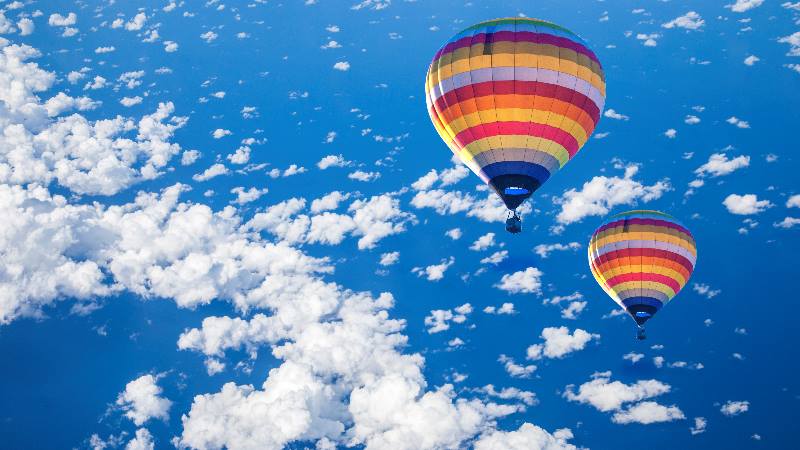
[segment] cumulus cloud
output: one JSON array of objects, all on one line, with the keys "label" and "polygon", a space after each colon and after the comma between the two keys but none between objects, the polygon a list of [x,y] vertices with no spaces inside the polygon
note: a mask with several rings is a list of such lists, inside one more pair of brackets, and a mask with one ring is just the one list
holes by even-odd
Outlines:
[{"label": "cumulus cloud", "polygon": [[530,293],[541,294],[541,279],[543,272],[534,267],[528,267],[525,270],[503,275],[499,283],[494,286],[499,289],[512,294],[526,294]]},{"label": "cumulus cloud", "polygon": [[680,28],[688,30],[698,30],[704,26],[705,22],[697,12],[693,11],[689,11],[689,12],[661,25],[663,27],[669,29],[676,28]]},{"label": "cumulus cloud", "polygon": [[129,441],[125,446],[125,450],[154,450],[155,445],[153,438],[151,434],[146,428],[141,428],[136,430],[134,438]]},{"label": "cumulus cloud", "polygon": [[732,12],[742,13],[757,8],[763,4],[764,0],[737,0],[734,4],[725,5],[725,8],[729,8]]},{"label": "cumulus cloud", "polygon": [[423,320],[429,334],[433,334],[448,330],[450,327],[450,322],[457,323],[464,323],[467,319],[467,317],[473,310],[472,306],[468,302],[456,308],[454,313],[452,309],[442,310],[432,310],[430,314]]},{"label": "cumulus cloud", "polygon": [[743,120],[734,116],[729,117],[731,118],[726,119],[726,122],[737,127],[737,128],[746,129],[750,128],[749,122]]},{"label": "cumulus cloud", "polygon": [[193,180],[200,182],[207,181],[218,176],[223,175],[230,173],[227,167],[223,164],[219,163],[216,163],[211,166],[201,173],[193,175]]},{"label": "cumulus cloud", "polygon": [[557,243],[553,244],[539,244],[534,248],[534,252],[538,255],[543,258],[547,258],[551,253],[555,251],[559,251],[576,250],[582,246],[577,242],[571,242],[566,244]]},{"label": "cumulus cloud", "polygon": [[629,116],[619,113],[613,109],[610,108],[605,111],[603,115],[605,117],[617,120],[621,120],[625,121],[629,120]]},{"label": "cumulus cloud", "polygon": [[514,359],[503,354],[501,354],[497,361],[503,364],[506,371],[511,377],[520,378],[528,378],[536,371],[537,367],[536,365],[523,365],[516,363]]},{"label": "cumulus cloud", "polygon": [[340,62],[336,62],[333,66],[334,69],[338,71],[348,71],[350,68],[350,63],[346,61],[338,61]]},{"label": "cumulus cloud", "polygon": [[683,412],[676,406],[665,406],[653,401],[644,401],[633,405],[624,410],[616,412],[612,417],[613,422],[619,424],[628,424],[632,423],[647,424],[671,421],[685,419]]},{"label": "cumulus cloud", "polygon": [[495,238],[495,233],[490,232],[480,237],[475,241],[473,243],[469,248],[470,250],[477,251],[482,251],[487,249],[495,245],[496,245],[494,238]]},{"label": "cumulus cloud", "polygon": [[[450,215],[463,213],[468,217],[474,217],[485,222],[501,222],[505,220],[508,210],[499,197],[493,193],[488,193],[485,199],[478,199],[474,196],[460,191],[448,191],[440,189],[418,191],[410,202],[417,209],[431,208],[441,215]],[[523,203],[517,211],[521,214],[531,213],[532,209],[528,203]]]},{"label": "cumulus cloud", "polygon": [[723,204],[731,214],[742,215],[751,215],[758,214],[773,206],[774,206],[769,200],[759,200],[755,194],[747,194],[743,195],[731,194],[724,199]]},{"label": "cumulus cloud", "polygon": [[64,16],[58,13],[50,14],[48,21],[49,26],[61,27],[70,26],[77,24],[77,16],[73,11]]},{"label": "cumulus cloud", "polygon": [[562,358],[568,354],[578,351],[583,350],[588,342],[599,339],[600,335],[587,332],[578,328],[571,335],[568,327],[548,327],[543,329],[541,333],[541,337],[545,342],[529,346],[527,350],[527,358],[531,360],[539,360],[545,358]]},{"label": "cumulus cloud", "polygon": [[712,177],[717,177],[727,175],[739,169],[748,167],[750,162],[750,157],[746,155],[742,155],[729,159],[725,153],[715,153],[710,156],[707,162],[695,170],[695,174],[700,176],[709,175]]},{"label": "cumulus cloud", "polygon": [[445,273],[455,262],[455,258],[451,256],[451,257],[444,259],[443,258],[439,264],[430,265],[426,267],[414,267],[411,272],[416,274],[420,277],[424,277],[429,281],[438,281],[443,279]]},{"label": "cumulus cloud", "polygon": [[800,30],[790,35],[778,39],[778,42],[788,44],[790,48],[786,56],[800,56]]},{"label": "cumulus cloud", "polygon": [[186,117],[172,116],[175,106],[171,103],[160,103],[156,111],[137,120],[120,116],[110,119],[91,121],[78,114],[53,118],[68,109],[92,109],[95,105],[88,97],[73,98],[60,93],[43,104],[36,93],[48,90],[55,80],[54,74],[40,69],[38,65],[27,60],[39,56],[39,52],[28,46],[10,45],[6,42],[0,54],[0,68],[6,75],[0,82],[0,97],[6,106],[0,115],[0,126],[4,138],[0,144],[0,182],[16,184],[35,183],[46,185],[54,182],[78,194],[113,195],[138,182],[158,177],[171,158],[181,151],[181,146],[170,141],[175,131],[186,123]]},{"label": "cumulus cloud", "polygon": [[512,431],[499,431],[495,430],[482,436],[474,443],[474,450],[577,450],[577,447],[567,442],[574,437],[571,430],[567,428],[557,430],[551,434],[539,427],[526,422],[521,425],[518,430]]},{"label": "cumulus cloud", "polygon": [[[416,220],[413,215],[401,210],[397,199],[386,194],[365,199],[358,199],[352,202],[347,210],[348,214],[325,212],[311,216],[300,213],[305,209],[306,199],[293,198],[271,206],[264,212],[256,214],[248,224],[249,228],[259,231],[267,231],[289,244],[302,243],[315,243],[331,245],[339,244],[347,235],[359,236],[358,249],[370,249],[375,247],[379,241],[389,236],[404,232],[408,223],[412,223]],[[318,202],[317,209],[322,206]]]},{"label": "cumulus cloud", "polygon": [[559,224],[565,225],[580,221],[584,218],[590,216],[607,215],[613,207],[621,205],[633,205],[639,201],[646,202],[659,198],[670,189],[669,182],[665,179],[648,186],[632,178],[638,171],[638,166],[630,165],[625,168],[625,173],[622,178],[618,177],[597,176],[585,183],[580,191],[573,189],[568,190],[560,197],[553,200],[562,207],[556,218]]},{"label": "cumulus cloud", "polygon": [[341,154],[338,155],[328,155],[324,157],[317,163],[317,167],[321,170],[327,169],[331,167],[348,167],[351,163],[344,158]]},{"label": "cumulus cloud", "polygon": [[128,383],[124,391],[120,393],[115,403],[125,412],[125,416],[139,426],[151,419],[155,419],[168,420],[169,416],[168,412],[173,402],[161,396],[163,390],[156,384],[159,377],[151,374],[146,374]]},{"label": "cumulus cloud", "polygon": [[694,417],[694,426],[690,428],[691,435],[695,435],[703,433],[706,431],[707,424],[707,420],[703,417]]},{"label": "cumulus cloud", "polygon": [[723,415],[730,417],[736,416],[748,411],[750,405],[749,401],[732,401],[730,400],[721,406],[720,410]]},{"label": "cumulus cloud", "polygon": [[[684,419],[682,411],[675,405],[667,407],[652,401],[642,401],[671,392],[670,386],[657,380],[640,380],[633,384],[628,385],[618,381],[611,381],[611,372],[594,373],[591,381],[581,384],[576,393],[574,384],[566,386],[563,396],[568,400],[590,405],[603,412],[616,411],[611,420],[619,424],[637,423],[646,424]],[[627,409],[622,407],[627,404]]]}]

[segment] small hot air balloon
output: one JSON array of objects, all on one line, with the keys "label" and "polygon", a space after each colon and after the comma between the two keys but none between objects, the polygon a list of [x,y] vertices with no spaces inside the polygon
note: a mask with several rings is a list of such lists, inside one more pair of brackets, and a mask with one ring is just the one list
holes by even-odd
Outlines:
[{"label": "small hot air balloon", "polygon": [[577,153],[591,135],[601,115],[605,99],[604,74],[599,60],[582,39],[565,28],[542,20],[523,18],[505,18],[480,23],[464,30],[447,41],[434,57],[426,77],[426,98],[429,114],[438,133],[458,158],[497,193],[510,211],[506,229],[513,233],[521,231],[521,220],[514,210]]},{"label": "small hot air balloon", "polygon": [[633,318],[638,326],[638,339],[645,339],[644,325],[685,286],[696,264],[697,252],[695,241],[689,230],[674,218],[662,212],[650,210],[635,210],[611,216],[593,233],[588,246],[589,266],[594,277],[607,294]]}]

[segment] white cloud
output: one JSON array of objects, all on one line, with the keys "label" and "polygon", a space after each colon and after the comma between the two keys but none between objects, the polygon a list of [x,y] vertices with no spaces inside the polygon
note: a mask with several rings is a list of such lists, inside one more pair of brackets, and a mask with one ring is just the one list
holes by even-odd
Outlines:
[{"label": "white cloud", "polygon": [[571,335],[567,327],[561,327],[547,327],[542,330],[541,337],[545,342],[541,344],[535,344],[528,347],[527,352],[527,358],[531,360],[538,360],[544,358],[562,358],[570,353],[583,350],[588,342],[601,338],[598,334],[589,333],[584,330],[577,328]]},{"label": "white cloud", "polygon": [[707,424],[707,420],[703,417],[694,417],[694,426],[690,428],[691,435],[695,435],[703,433],[706,431]]},{"label": "white cloud", "polygon": [[136,430],[134,438],[129,441],[125,446],[125,450],[155,450],[155,444],[152,435],[146,428],[141,428]]},{"label": "white cloud", "polygon": [[629,360],[633,364],[637,363],[639,361],[644,358],[644,354],[640,353],[631,352],[629,353],[624,355],[623,358],[625,360]]},{"label": "white cloud", "polygon": [[114,46],[102,46],[104,47],[99,47],[95,48],[94,52],[97,54],[102,54],[114,52],[116,50]]},{"label": "white cloud", "polygon": [[670,139],[674,139],[677,135],[677,130],[671,128],[667,130],[664,133],[665,136]]},{"label": "white cloud", "polygon": [[731,118],[726,119],[726,122],[737,127],[741,129],[746,129],[750,128],[749,122],[740,119],[734,116],[729,117]]},{"label": "white cloud", "polygon": [[162,397],[162,388],[157,385],[159,376],[148,374],[140,377],[128,383],[124,391],[120,393],[115,403],[125,412],[125,416],[134,422],[137,426],[141,426],[150,419],[155,419],[168,420],[169,416],[168,412],[171,406],[172,402],[167,399]]},{"label": "white cloud", "polygon": [[348,71],[350,68],[350,63],[346,61],[338,61],[340,62],[336,62],[333,66],[334,69],[338,71]]},{"label": "white cloud", "polygon": [[349,161],[345,160],[341,154],[339,155],[328,155],[322,158],[317,164],[317,166],[320,170],[324,170],[331,167],[345,167],[351,164]]},{"label": "white cloud", "polygon": [[233,153],[226,156],[226,158],[233,164],[241,165],[242,164],[246,164],[250,159],[252,148],[247,145],[241,145]]},{"label": "white cloud", "polygon": [[413,183],[411,185],[412,188],[417,191],[424,191],[430,189],[435,183],[439,178],[438,172],[434,169],[431,169],[428,173],[421,177]]},{"label": "white cloud", "polygon": [[720,409],[721,413],[726,416],[731,417],[736,416],[748,411],[750,405],[749,401],[732,401],[728,400]]},{"label": "white cloud", "polygon": [[462,233],[460,229],[458,228],[454,228],[449,230],[445,233],[445,235],[453,240],[458,240],[462,237]]},{"label": "white cloud", "polygon": [[137,105],[142,103],[143,99],[141,96],[136,96],[134,97],[124,97],[120,100],[120,104],[121,104],[126,107],[129,107]]},{"label": "white cloud", "polygon": [[[411,201],[411,205],[419,209],[426,208],[433,208],[439,215],[446,215],[464,213],[469,217],[474,217],[485,222],[500,222],[505,221],[508,210],[498,195],[489,192],[486,198],[480,200],[469,194],[465,194],[460,191],[447,191],[440,189],[418,191]],[[516,210],[522,215],[529,213],[533,210],[528,203],[524,203]]]},{"label": "white cloud", "polygon": [[746,155],[742,155],[729,159],[725,153],[715,153],[710,156],[708,161],[693,172],[699,176],[710,175],[716,177],[727,175],[739,169],[748,167],[750,162],[750,157]]},{"label": "white cloud", "polygon": [[320,198],[313,200],[310,207],[310,211],[315,214],[325,211],[329,211],[338,209],[341,202],[350,198],[350,194],[343,194],[338,191],[333,191]]},{"label": "white cloud", "polygon": [[725,5],[725,8],[729,8],[732,12],[742,13],[758,7],[763,4],[764,0],[737,0],[734,4]]},{"label": "white cloud", "polygon": [[218,128],[219,129],[215,129],[212,133],[212,137],[213,135],[214,139],[219,139],[223,137],[231,135],[232,133],[230,130]]},{"label": "white cloud", "polygon": [[396,251],[394,252],[383,253],[380,258],[379,264],[385,267],[390,266],[395,264],[399,261],[400,253]]},{"label": "white cloud", "polygon": [[657,46],[657,39],[662,36],[658,33],[652,33],[648,34],[644,33],[639,33],[636,35],[636,39],[642,41],[643,46],[649,47],[653,47]]},{"label": "white cloud", "polygon": [[450,327],[450,322],[457,323],[465,323],[467,316],[474,310],[468,302],[454,309],[455,313],[451,309],[443,310],[432,310],[429,315],[424,318],[424,323],[427,328],[428,334],[433,334],[448,330]]},{"label": "white cloud", "polygon": [[784,43],[790,46],[789,53],[788,51],[787,56],[800,56],[800,30],[790,35],[778,39],[778,43]]},{"label": "white cloud", "polygon": [[797,225],[800,225],[800,218],[789,217],[785,217],[781,222],[777,222],[772,225],[777,228],[790,229]]},{"label": "white cloud", "polygon": [[175,52],[177,51],[179,47],[178,43],[177,43],[173,41],[164,41],[164,48],[165,52],[170,53]]},{"label": "white cloud", "polygon": [[759,200],[755,194],[747,194],[743,195],[731,194],[722,202],[730,213],[738,215],[751,215],[760,213],[773,206],[774,206],[769,200]]},{"label": "white cloud", "polygon": [[[618,381],[610,382],[611,372],[594,373],[591,381],[581,384],[576,393],[574,384],[566,386],[563,396],[568,400],[590,405],[603,412],[617,411],[611,419],[617,423],[651,423],[655,422],[682,419],[684,414],[675,406],[664,407],[652,401],[642,402],[644,400],[669,393],[672,387],[657,380],[640,380],[633,384],[628,385]],[[631,403],[636,403],[623,411],[623,405]]]},{"label": "white cloud", "polygon": [[613,207],[620,205],[633,205],[639,201],[646,202],[659,198],[670,189],[669,183],[666,179],[649,186],[632,179],[638,170],[638,166],[630,165],[625,170],[624,178],[616,177],[597,176],[585,183],[580,191],[573,189],[568,190],[559,198],[553,200],[562,207],[556,218],[560,224],[565,225],[580,221],[587,216],[607,215]]},{"label": "white cloud", "polygon": [[53,26],[62,27],[75,25],[77,22],[77,15],[73,12],[69,12],[66,17],[56,13],[50,15],[48,21],[48,25]]},{"label": "white cloud", "polygon": [[800,208],[800,194],[796,194],[794,195],[793,195],[787,200],[786,205],[787,208]]},{"label": "white cloud", "polygon": [[265,212],[256,214],[246,226],[251,229],[268,231],[289,244],[305,242],[333,245],[340,243],[347,234],[361,237],[358,242],[358,249],[370,249],[375,247],[379,241],[388,236],[404,232],[406,223],[416,221],[413,215],[400,210],[398,200],[385,194],[380,196],[373,196],[368,200],[356,199],[348,208],[349,215],[329,213],[311,216],[299,214],[305,207],[305,200],[295,198],[270,206]]},{"label": "white cloud", "polygon": [[106,86],[107,82],[107,80],[103,77],[99,76],[95,76],[92,81],[92,82],[86,84],[84,88],[84,90],[95,90],[100,89]]},{"label": "white cloud", "polygon": [[756,62],[760,61],[760,58],[754,55],[749,55],[743,61],[745,65],[749,66],[753,66]]},{"label": "white cloud", "polygon": [[490,264],[495,265],[499,264],[503,261],[508,257],[508,250],[501,250],[481,259],[481,264]]},{"label": "white cloud", "polygon": [[364,182],[368,182],[376,180],[381,176],[380,172],[368,172],[357,170],[349,174],[348,173],[348,178],[354,180]]},{"label": "white cloud", "polygon": [[705,22],[697,12],[693,11],[689,11],[689,12],[661,25],[663,27],[668,29],[677,28],[682,28],[688,30],[698,30],[704,26]]},{"label": "white cloud", "polygon": [[483,435],[474,443],[474,450],[577,450],[577,447],[566,442],[573,437],[572,431],[567,428],[560,429],[551,434],[539,427],[526,422],[521,425],[517,431],[500,431],[494,430],[489,433]]},{"label": "white cloud", "polygon": [[218,34],[210,30],[200,35],[200,38],[208,43],[212,42],[218,38]]},{"label": "white cloud", "polygon": [[617,112],[613,109],[608,109],[603,113],[604,117],[611,118],[611,119],[627,121],[629,120],[629,116],[624,115]]},{"label": "white cloud", "polygon": [[561,313],[561,317],[565,319],[573,320],[577,319],[578,315],[585,309],[588,303],[585,301],[571,301],[566,308],[562,309]]},{"label": "white cloud", "polygon": [[17,23],[17,27],[19,28],[19,32],[20,36],[27,36],[33,33],[35,29],[35,25],[33,21],[29,18],[21,18]]},{"label": "white cloud", "polygon": [[529,378],[536,371],[537,367],[536,365],[521,365],[516,363],[514,359],[503,354],[498,357],[498,362],[502,363],[509,376],[516,378]]},{"label": "white cloud", "polygon": [[125,29],[129,31],[137,31],[142,29],[147,20],[146,13],[141,12],[133,16],[135,17],[125,24]]},{"label": "white cloud", "polygon": [[687,115],[684,120],[684,124],[685,123],[689,125],[693,125],[697,124],[701,122],[701,119],[695,115]]},{"label": "white cloud", "polygon": [[577,242],[571,242],[567,244],[556,243],[554,244],[539,244],[534,248],[534,252],[538,255],[543,258],[548,258],[551,252],[558,251],[577,250],[581,248],[581,245]]},{"label": "white cloud", "polygon": [[489,314],[508,315],[512,315],[516,313],[513,303],[507,302],[504,303],[498,308],[494,306],[488,306],[483,309],[483,312]]},{"label": "white cloud", "polygon": [[490,232],[480,237],[475,241],[472,244],[468,249],[475,251],[482,251],[496,245],[494,238],[495,238],[495,233]]},{"label": "white cloud", "polygon": [[200,182],[207,181],[218,176],[223,175],[230,173],[226,166],[220,163],[216,163],[208,168],[203,173],[193,175],[193,180]]},{"label": "white cloud", "polygon": [[722,290],[716,289],[712,289],[708,284],[698,283],[693,283],[692,287],[695,292],[710,299],[720,294]]},{"label": "white cloud", "polygon": [[182,153],[181,158],[181,165],[187,166],[192,164],[198,160],[201,154],[198,150],[190,149],[192,150],[187,150]]},{"label": "white cloud", "polygon": [[628,424],[632,423],[647,424],[666,422],[685,419],[683,412],[676,406],[664,406],[652,401],[644,401],[631,406],[627,409],[616,412],[612,418],[613,422],[619,424]]},{"label": "white cloud", "polygon": [[499,289],[512,294],[517,294],[521,293],[526,294],[530,293],[541,294],[541,278],[544,273],[537,268],[529,267],[525,270],[503,275],[499,283],[494,286]]},{"label": "white cloud", "polygon": [[444,274],[454,263],[456,259],[452,256],[446,259],[442,259],[440,263],[422,268],[423,267],[415,267],[411,271],[421,277],[425,276],[428,281],[438,281],[444,278]]},{"label": "white cloud", "polygon": [[267,188],[260,189],[253,187],[246,190],[242,187],[235,187],[229,192],[238,196],[231,202],[241,205],[257,200],[268,192]]}]

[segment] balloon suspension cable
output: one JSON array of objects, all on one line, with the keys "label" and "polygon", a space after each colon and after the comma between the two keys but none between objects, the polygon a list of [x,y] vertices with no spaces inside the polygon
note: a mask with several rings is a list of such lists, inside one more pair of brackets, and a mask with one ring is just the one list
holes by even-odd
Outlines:
[{"label": "balloon suspension cable", "polygon": [[646,335],[644,326],[639,325],[637,331],[637,340],[644,340],[646,339]]}]

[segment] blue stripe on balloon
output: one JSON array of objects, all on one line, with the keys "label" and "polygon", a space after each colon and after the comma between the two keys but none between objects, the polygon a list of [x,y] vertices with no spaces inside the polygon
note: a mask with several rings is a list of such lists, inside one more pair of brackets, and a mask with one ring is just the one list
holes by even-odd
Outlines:
[{"label": "blue stripe on balloon", "polygon": [[550,177],[550,173],[548,169],[538,164],[522,161],[503,161],[484,166],[482,170],[490,179],[504,175],[526,175],[536,180],[540,186]]},{"label": "blue stripe on balloon", "polygon": [[637,305],[645,305],[652,306],[659,309],[663,306],[663,303],[657,299],[649,297],[632,297],[622,300],[623,305],[627,308]]}]

